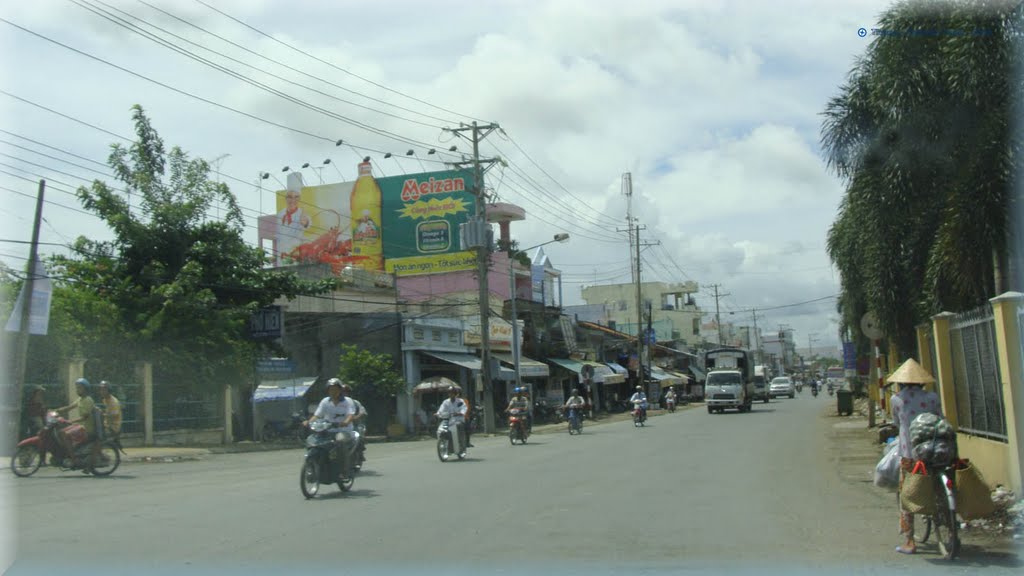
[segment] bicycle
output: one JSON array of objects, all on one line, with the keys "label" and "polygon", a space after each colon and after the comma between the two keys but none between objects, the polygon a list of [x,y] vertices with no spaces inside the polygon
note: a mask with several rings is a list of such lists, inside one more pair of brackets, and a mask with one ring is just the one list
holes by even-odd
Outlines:
[{"label": "bicycle", "polygon": [[925,473],[932,479],[935,502],[935,510],[929,514],[916,514],[923,517],[921,531],[915,531],[914,541],[918,543],[926,543],[933,532],[940,552],[944,559],[951,561],[960,556],[959,524],[956,513],[956,502],[955,469],[962,463],[958,460],[952,464],[939,466],[933,465],[925,465]]}]

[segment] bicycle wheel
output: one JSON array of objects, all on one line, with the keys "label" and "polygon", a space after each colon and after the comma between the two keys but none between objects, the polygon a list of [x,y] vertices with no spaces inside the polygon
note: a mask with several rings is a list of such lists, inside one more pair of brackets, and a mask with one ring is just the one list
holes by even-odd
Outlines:
[{"label": "bicycle wheel", "polygon": [[945,560],[953,560],[959,556],[960,550],[960,543],[958,533],[958,521],[955,515],[949,508],[944,491],[937,495],[936,512],[933,516],[931,521],[940,553]]}]

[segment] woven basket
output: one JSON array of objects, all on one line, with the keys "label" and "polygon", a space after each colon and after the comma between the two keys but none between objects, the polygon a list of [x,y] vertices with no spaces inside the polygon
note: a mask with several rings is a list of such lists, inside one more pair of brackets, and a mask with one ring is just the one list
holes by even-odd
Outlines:
[{"label": "woven basket", "polygon": [[962,467],[957,467],[955,474],[955,482],[957,498],[957,511],[964,520],[969,520],[986,517],[995,512],[995,506],[991,498],[991,491],[977,467],[964,459]]},{"label": "woven basket", "polygon": [[905,472],[900,487],[900,503],[902,510],[915,514],[922,514],[927,515],[935,513],[936,507],[933,477],[923,473]]}]

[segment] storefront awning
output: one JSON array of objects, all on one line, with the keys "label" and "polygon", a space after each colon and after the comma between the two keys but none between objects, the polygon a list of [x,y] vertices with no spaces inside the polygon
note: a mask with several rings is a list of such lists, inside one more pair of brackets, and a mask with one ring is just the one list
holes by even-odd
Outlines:
[{"label": "storefront awning", "polygon": [[473,355],[450,352],[423,352],[426,354],[437,359],[474,371],[479,371],[481,368],[481,359]]},{"label": "storefront awning", "polygon": [[575,360],[554,358],[548,358],[549,361],[559,366],[577,374],[581,373],[583,365],[581,362]]},{"label": "storefront awning", "polygon": [[706,373],[698,367],[690,365],[689,370],[697,379],[701,381],[706,380]]},{"label": "storefront awning", "polygon": [[685,382],[680,376],[671,374],[657,367],[652,367],[651,372],[651,377],[655,380],[659,381],[661,387],[676,386],[681,385]]},{"label": "storefront awning", "polygon": [[607,365],[602,363],[591,361],[579,361],[568,359],[549,358],[550,361],[560,366],[577,374],[581,374],[583,369],[584,365],[592,366],[594,371],[594,382],[600,384],[618,384],[625,381],[625,376],[621,374],[617,374]]},{"label": "storefront awning", "polygon": [[625,376],[623,377],[628,376],[628,370],[620,365],[616,363],[606,363],[615,373]]},{"label": "storefront awning", "polygon": [[[522,356],[520,356],[519,368],[521,377],[527,378],[536,377],[548,377],[550,374],[550,369],[548,365]],[[514,367],[515,363],[513,355],[504,353],[492,353],[492,356],[498,359],[502,362],[510,366]]]}]

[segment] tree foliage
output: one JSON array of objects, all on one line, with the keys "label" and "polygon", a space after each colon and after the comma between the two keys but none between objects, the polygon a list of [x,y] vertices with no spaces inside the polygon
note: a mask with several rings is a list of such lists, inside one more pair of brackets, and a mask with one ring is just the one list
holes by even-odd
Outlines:
[{"label": "tree foliage", "polygon": [[[72,245],[74,256],[50,258],[51,272],[59,281],[54,303],[61,319],[60,334],[72,344],[70,352],[122,362],[130,358],[151,360],[162,377],[202,388],[235,381],[250,373],[255,346],[246,337],[249,314],[283,296],[290,299],[301,293],[321,293],[332,288],[332,281],[307,282],[288,272],[266,270],[264,252],[243,240],[244,219],[229,186],[210,180],[207,161],[190,157],[177,146],[166,153],[163,142],[140,106],[134,106],[132,112],[137,140],[129,146],[112,145],[109,162],[123,190],[98,180],[76,192],[83,207],[105,221],[115,236],[110,242],[80,237]],[[208,217],[217,202],[226,215],[222,221]]]},{"label": "tree foliage", "polygon": [[1022,8],[1017,2],[948,0],[936,2],[901,1],[882,14],[877,27],[884,32],[873,40],[864,56],[856,61],[846,82],[825,108],[822,141],[829,167],[846,182],[846,193],[827,239],[827,251],[842,275],[842,293],[838,304],[844,326],[859,334],[859,318],[870,309],[877,314],[884,330],[904,354],[914,349],[914,328],[941,310],[959,311],[981,305],[1007,286],[997,286],[997,279],[1005,278],[1014,180],[1020,172],[1020,133],[1013,130],[1014,114],[1021,113],[1021,38]]},{"label": "tree foliage", "polygon": [[401,374],[396,369],[390,354],[377,354],[353,345],[342,345],[338,376],[342,381],[350,384],[356,397],[387,397],[395,395],[404,389],[405,381]]}]

